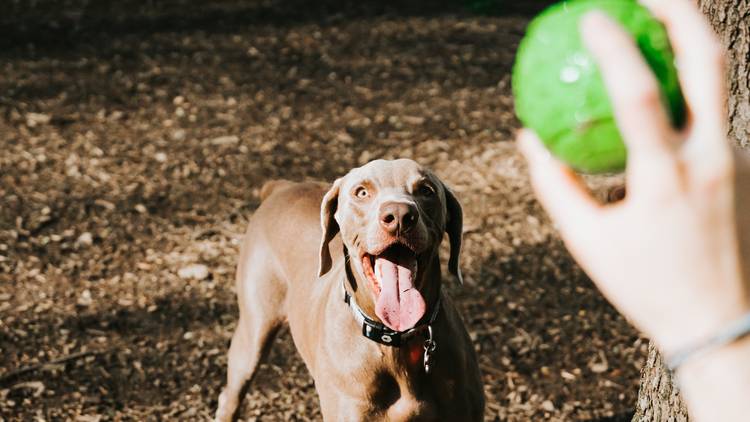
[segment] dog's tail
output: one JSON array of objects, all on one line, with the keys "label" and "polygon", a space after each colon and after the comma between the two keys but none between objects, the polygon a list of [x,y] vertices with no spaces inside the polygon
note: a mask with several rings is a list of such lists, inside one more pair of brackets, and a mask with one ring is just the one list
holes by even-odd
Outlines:
[{"label": "dog's tail", "polygon": [[275,191],[281,188],[289,186],[294,183],[286,180],[272,180],[264,183],[260,190],[260,198],[262,202],[271,195]]}]

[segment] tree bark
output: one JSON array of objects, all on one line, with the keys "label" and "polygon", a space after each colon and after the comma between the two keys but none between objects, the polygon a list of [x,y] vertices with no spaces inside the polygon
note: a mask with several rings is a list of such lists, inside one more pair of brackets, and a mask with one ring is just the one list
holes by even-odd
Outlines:
[{"label": "tree bark", "polygon": [[713,26],[727,54],[728,64],[728,73],[727,78],[729,93],[728,110],[729,136],[735,140],[743,147],[750,147],[750,0],[698,0],[698,4]]},{"label": "tree bark", "polygon": [[689,418],[685,404],[681,397],[671,374],[664,364],[662,358],[653,343],[649,345],[648,358],[641,372],[641,384],[633,422],[687,422]]},{"label": "tree bark", "polygon": [[[738,145],[745,148],[750,148],[750,0],[697,0],[698,4],[711,23],[726,51],[728,62],[727,86],[729,91],[728,107],[728,136]],[[659,353],[652,343],[649,347],[649,354],[641,375],[641,385],[633,422],[684,422],[689,421],[687,409],[677,389],[671,374],[665,366]]]}]

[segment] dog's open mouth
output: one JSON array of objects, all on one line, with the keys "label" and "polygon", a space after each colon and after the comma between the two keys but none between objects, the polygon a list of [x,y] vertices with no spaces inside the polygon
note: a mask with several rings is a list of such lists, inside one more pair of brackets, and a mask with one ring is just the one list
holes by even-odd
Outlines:
[{"label": "dog's open mouth", "polygon": [[375,297],[375,310],[376,314],[386,326],[396,331],[403,331],[414,327],[425,314],[426,308],[424,299],[415,285],[418,267],[416,253],[406,246],[397,243],[390,246],[378,255],[363,254],[362,264],[365,275],[371,283]]}]

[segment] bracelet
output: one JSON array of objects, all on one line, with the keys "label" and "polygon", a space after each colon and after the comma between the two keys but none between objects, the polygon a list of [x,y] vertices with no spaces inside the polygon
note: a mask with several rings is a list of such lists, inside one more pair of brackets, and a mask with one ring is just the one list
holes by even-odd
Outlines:
[{"label": "bracelet", "polygon": [[732,323],[717,334],[705,340],[682,349],[673,354],[665,359],[668,368],[674,372],[687,361],[704,355],[717,349],[735,342],[749,335],[750,335],[750,313],[748,313]]}]

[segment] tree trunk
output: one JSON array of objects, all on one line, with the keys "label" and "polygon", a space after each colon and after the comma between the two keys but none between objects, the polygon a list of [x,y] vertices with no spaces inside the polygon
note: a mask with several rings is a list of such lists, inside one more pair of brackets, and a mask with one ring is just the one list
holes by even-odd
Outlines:
[{"label": "tree trunk", "polygon": [[649,347],[648,359],[641,373],[641,386],[633,422],[685,422],[689,421],[686,407],[677,389],[671,374],[665,366],[657,349],[652,342]]},{"label": "tree trunk", "polygon": [[[727,52],[728,64],[728,84],[729,94],[728,107],[729,137],[744,148],[750,148],[750,0],[697,0],[698,4],[713,26]],[[641,375],[641,385],[633,422],[683,422],[689,420],[687,410],[670,373],[664,365],[661,357],[652,343],[649,348],[649,354]]]},{"label": "tree trunk", "polygon": [[718,35],[727,53],[728,63],[728,86],[730,95],[728,105],[729,135],[740,145],[744,147],[750,147],[750,0],[698,0],[701,9],[710,21]]}]

